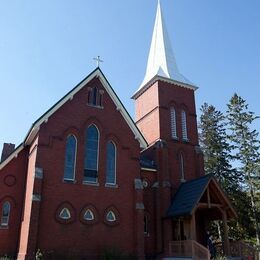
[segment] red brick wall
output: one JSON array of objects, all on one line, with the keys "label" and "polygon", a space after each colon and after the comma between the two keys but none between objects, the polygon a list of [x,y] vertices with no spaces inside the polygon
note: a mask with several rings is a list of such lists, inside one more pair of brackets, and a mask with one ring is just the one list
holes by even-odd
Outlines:
[{"label": "red brick wall", "polygon": [[1,220],[3,203],[6,201],[9,201],[11,205],[10,215],[8,228],[0,228],[0,256],[5,254],[12,255],[17,252],[18,243],[20,228],[20,223],[22,215],[22,211],[24,200],[24,189],[26,177],[27,167],[27,161],[28,153],[27,149],[24,149],[19,153],[17,158],[13,158],[0,172],[0,222]]},{"label": "red brick wall", "polygon": [[[139,143],[135,140],[134,135],[108,95],[104,93],[103,108],[98,108],[87,105],[87,87],[94,86],[104,89],[99,80],[94,79],[56,112],[41,126],[37,156],[36,166],[43,169],[43,181],[37,247],[46,252],[55,251],[65,252],[70,251],[75,254],[96,255],[105,247],[117,247],[129,252],[135,252],[137,243],[134,219],[135,213],[135,200],[134,179],[140,177],[139,158]],[[100,186],[83,185],[84,156],[85,135],[87,127],[93,122],[100,130],[100,140],[98,180]],[[71,132],[76,136],[78,143],[76,167],[76,183],[64,183],[63,178],[66,138]],[[108,140],[113,140],[117,148],[117,188],[105,187],[106,144]],[[60,224],[56,217],[57,211],[63,202],[70,205],[73,212],[73,222],[68,224]],[[95,206],[98,222],[92,225],[85,224],[80,221],[81,210],[88,205]],[[104,221],[106,208],[113,206],[119,214],[119,222],[114,226],[107,225]]]}]

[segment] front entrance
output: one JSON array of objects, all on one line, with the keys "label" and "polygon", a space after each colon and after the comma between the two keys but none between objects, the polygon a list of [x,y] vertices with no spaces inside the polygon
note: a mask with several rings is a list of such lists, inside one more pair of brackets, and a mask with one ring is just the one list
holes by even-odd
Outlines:
[{"label": "front entrance", "polygon": [[190,226],[190,219],[178,218],[180,219],[174,220],[172,221],[173,233],[173,239],[176,240],[186,240],[191,239]]}]

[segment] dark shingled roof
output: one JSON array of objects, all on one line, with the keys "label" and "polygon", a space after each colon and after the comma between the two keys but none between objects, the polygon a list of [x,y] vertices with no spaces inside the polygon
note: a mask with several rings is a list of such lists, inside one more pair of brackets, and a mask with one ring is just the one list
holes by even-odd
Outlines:
[{"label": "dark shingled roof", "polygon": [[191,215],[193,209],[199,201],[199,200],[203,194],[203,192],[211,179],[214,176],[210,175],[206,175],[201,177],[181,184],[172,201],[170,208],[168,209],[167,216],[170,217],[176,217],[180,216]]}]

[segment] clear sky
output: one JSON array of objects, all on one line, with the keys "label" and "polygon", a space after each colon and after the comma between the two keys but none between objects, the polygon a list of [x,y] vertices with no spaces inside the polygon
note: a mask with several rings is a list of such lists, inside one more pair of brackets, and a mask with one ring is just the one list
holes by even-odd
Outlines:
[{"label": "clear sky", "polygon": [[[130,114],[134,117],[134,103],[130,98],[137,89],[144,77],[156,11],[157,0],[23,0],[0,0],[0,137],[0,151],[4,142],[11,142],[17,145],[22,142],[32,123],[95,68],[93,57],[100,55],[105,62],[100,66],[104,73]],[[196,92],[196,102],[198,115],[200,106],[205,102],[215,105],[220,110],[225,111],[228,101],[235,91],[248,101],[251,110],[260,115],[260,4],[260,0],[161,0],[162,7],[167,28],[181,74],[200,87]],[[260,118],[254,126],[260,132]]]}]

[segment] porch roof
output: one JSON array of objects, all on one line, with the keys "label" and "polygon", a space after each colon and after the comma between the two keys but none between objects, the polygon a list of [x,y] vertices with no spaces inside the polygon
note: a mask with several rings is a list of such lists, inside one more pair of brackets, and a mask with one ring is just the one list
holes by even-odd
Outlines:
[{"label": "porch roof", "polygon": [[201,197],[207,185],[212,177],[212,175],[205,175],[201,177],[181,184],[172,201],[170,208],[168,209],[167,216],[172,217],[183,216],[192,214],[193,209]]},{"label": "porch roof", "polygon": [[229,200],[227,196],[223,191],[215,179],[213,175],[209,174],[198,178],[181,184],[175,195],[167,212],[167,217],[176,217],[192,215],[194,211],[198,207],[200,203],[199,203],[202,197],[211,182],[211,187],[215,186],[214,187],[214,193],[217,193],[219,200],[223,202],[223,207],[228,208],[228,215],[230,218],[236,216],[236,213]]}]

